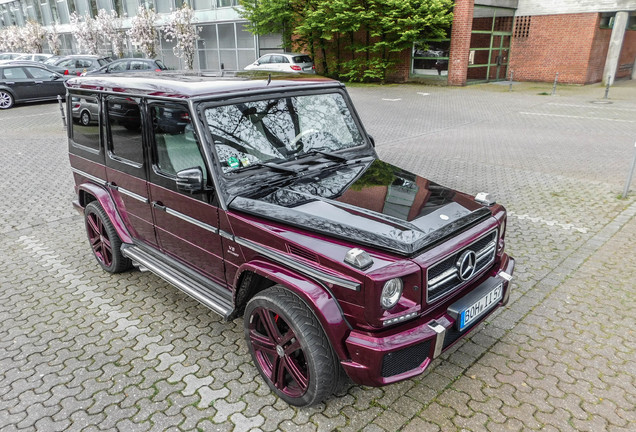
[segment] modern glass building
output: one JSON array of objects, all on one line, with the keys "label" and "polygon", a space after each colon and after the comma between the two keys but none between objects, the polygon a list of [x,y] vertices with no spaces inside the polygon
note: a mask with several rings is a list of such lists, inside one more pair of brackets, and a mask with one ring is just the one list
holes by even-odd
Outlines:
[{"label": "modern glass building", "polygon": [[[200,29],[200,39],[197,43],[197,57],[194,65],[202,70],[241,70],[265,52],[284,52],[281,48],[281,35],[254,36],[244,28],[246,21],[242,19],[237,11],[238,0],[189,0],[189,4],[195,12],[196,24]],[[78,53],[71,33],[70,16],[74,12],[82,16],[87,15],[95,17],[100,9],[114,10],[123,18],[123,29],[130,28],[131,20],[137,13],[139,6],[152,7],[159,15],[158,27],[163,24],[172,10],[182,7],[184,0],[0,0],[0,28],[14,25],[23,26],[27,20],[34,20],[47,27],[55,25],[62,43],[62,54]],[[159,41],[160,47],[160,58],[170,67],[181,68],[180,59],[173,55],[173,45],[167,42],[162,36]],[[127,41],[128,56],[135,55],[133,46]]]}]

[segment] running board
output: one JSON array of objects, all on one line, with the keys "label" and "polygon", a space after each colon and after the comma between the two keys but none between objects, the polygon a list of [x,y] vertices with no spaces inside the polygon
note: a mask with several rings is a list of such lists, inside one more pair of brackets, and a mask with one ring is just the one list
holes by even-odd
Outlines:
[{"label": "running board", "polygon": [[220,315],[227,321],[233,311],[233,306],[231,294],[228,290],[224,296],[226,290],[222,287],[212,283],[210,288],[186,274],[135,245],[125,244],[121,248],[122,254],[132,260],[134,265],[141,269],[148,270],[170,283],[186,294]]}]

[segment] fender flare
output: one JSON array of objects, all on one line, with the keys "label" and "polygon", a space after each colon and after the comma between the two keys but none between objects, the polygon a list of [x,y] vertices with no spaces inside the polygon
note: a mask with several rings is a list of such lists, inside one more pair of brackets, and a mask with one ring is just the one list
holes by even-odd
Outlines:
[{"label": "fender flare", "polygon": [[[308,306],[319,321],[336,354],[341,361],[350,359],[345,343],[352,327],[347,321],[337,300],[327,287],[312,279],[302,275],[279,264],[263,259],[256,259],[242,265],[236,273],[234,286],[238,287],[238,282],[246,271],[251,271],[276,283],[285,287],[300,297]],[[235,296],[239,290],[235,290]]]},{"label": "fender flare", "polygon": [[[78,186],[78,192],[82,191],[94,197],[99,203],[105,211],[114,227],[119,237],[123,243],[132,243],[132,239],[124,223],[120,216],[109,192],[102,187],[91,183],[84,183]],[[85,199],[79,202],[82,210],[86,207],[87,203]]]}]

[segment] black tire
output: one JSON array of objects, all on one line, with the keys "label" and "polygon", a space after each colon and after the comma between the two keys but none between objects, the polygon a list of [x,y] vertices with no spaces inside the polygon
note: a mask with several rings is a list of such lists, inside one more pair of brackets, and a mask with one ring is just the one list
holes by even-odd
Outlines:
[{"label": "black tire", "polygon": [[5,90],[0,90],[0,109],[7,109],[11,108],[14,104],[14,99],[13,95],[9,92]]},{"label": "black tire", "polygon": [[122,242],[105,211],[97,201],[93,201],[87,205],[84,212],[87,235],[93,254],[100,265],[104,270],[110,273],[119,273],[127,270],[132,267],[132,262],[121,254],[121,248]]},{"label": "black tire", "polygon": [[290,405],[302,407],[314,405],[322,401],[333,393],[337,387],[340,368],[337,358],[319,322],[309,307],[295,294],[280,286],[275,286],[259,293],[250,300],[245,310],[244,323],[246,341],[255,365],[265,381],[276,394]]},{"label": "black tire", "polygon": [[80,123],[84,126],[89,126],[91,121],[91,117],[89,112],[87,111],[83,111],[80,115]]}]

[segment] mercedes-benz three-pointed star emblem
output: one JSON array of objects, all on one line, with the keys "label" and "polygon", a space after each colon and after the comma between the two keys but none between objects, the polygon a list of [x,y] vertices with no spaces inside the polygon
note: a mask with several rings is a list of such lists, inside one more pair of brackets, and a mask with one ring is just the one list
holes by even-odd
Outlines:
[{"label": "mercedes-benz three-pointed star emblem", "polygon": [[456,264],[457,269],[459,278],[463,281],[467,280],[472,277],[475,271],[476,259],[476,255],[474,251],[470,250],[467,250],[461,254]]}]

